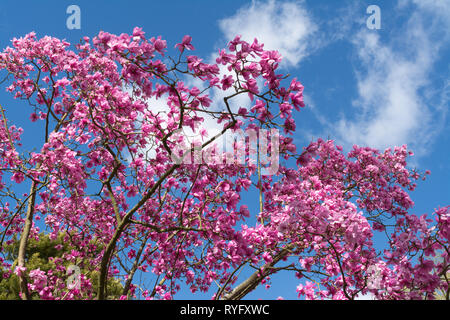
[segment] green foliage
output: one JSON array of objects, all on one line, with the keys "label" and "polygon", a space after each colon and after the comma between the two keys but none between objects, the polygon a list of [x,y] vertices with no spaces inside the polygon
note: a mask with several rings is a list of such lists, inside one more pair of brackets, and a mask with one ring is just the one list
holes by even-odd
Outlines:
[{"label": "green foliage", "polygon": [[5,272],[3,271],[5,270],[0,270],[1,281],[0,282],[0,300],[15,300],[20,299],[19,294],[20,289],[18,277],[14,274],[13,274],[8,278],[4,279],[3,276]]},{"label": "green foliage", "polygon": [[[61,232],[55,240],[50,239],[48,235],[41,233],[38,240],[30,238],[28,242],[26,254],[26,266],[27,270],[39,269],[46,272],[49,270],[55,270],[56,265],[53,260],[56,258],[62,258],[65,253],[68,253],[75,248],[67,241],[65,241],[65,235]],[[0,268],[0,300],[15,300],[20,299],[19,293],[20,289],[18,276],[13,273],[7,278],[2,277],[9,271]],[[91,280],[93,292],[96,292],[98,285],[98,272],[94,270],[92,265],[81,260],[77,265],[81,268],[81,273]],[[17,260],[19,247],[19,240],[15,238],[12,244],[4,246],[3,251],[6,260],[14,262],[11,269],[13,270],[17,264]],[[120,297],[123,287],[119,280],[115,279],[110,279],[107,284],[108,299],[115,299]],[[35,292],[32,296],[33,299],[40,299]],[[73,263],[66,262],[62,264],[66,267]],[[56,248],[59,244],[60,248]]]}]

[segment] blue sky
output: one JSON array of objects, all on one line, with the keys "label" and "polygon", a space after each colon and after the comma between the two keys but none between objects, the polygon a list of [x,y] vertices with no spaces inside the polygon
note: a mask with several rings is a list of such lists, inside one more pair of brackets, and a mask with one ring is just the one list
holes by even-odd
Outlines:
[{"label": "blue sky", "polygon": [[[430,169],[432,174],[426,181],[420,183],[412,198],[416,205],[413,212],[420,214],[431,212],[437,207],[449,204],[450,194],[450,126],[448,114],[450,93],[450,0],[353,1],[313,0],[307,1],[209,1],[205,0],[187,1],[75,1],[19,1],[0,3],[0,48],[8,46],[11,39],[35,30],[38,36],[51,35],[76,43],[83,35],[93,37],[101,30],[113,33],[131,33],[135,26],[142,27],[147,36],[162,36],[172,48],[186,33],[192,36],[196,54],[207,59],[237,34],[252,41],[255,36],[270,49],[278,49],[284,57],[283,71],[296,77],[304,84],[307,107],[296,116],[297,130],[294,137],[299,149],[313,139],[320,137],[334,139],[347,149],[354,144],[365,145],[383,149],[390,146],[406,144],[415,152],[411,165],[423,170]],[[248,298],[275,298],[280,295],[286,298],[294,298],[297,280],[280,275],[278,283],[274,277],[272,289],[267,292],[259,290]],[[28,110],[4,91],[0,90],[0,103],[15,108],[8,115],[25,128],[24,138],[33,134]],[[73,3],[81,8],[81,30],[69,30],[66,26],[66,8]],[[365,12],[369,5],[378,5],[381,11],[381,29],[369,30],[365,22],[371,15]]]}]

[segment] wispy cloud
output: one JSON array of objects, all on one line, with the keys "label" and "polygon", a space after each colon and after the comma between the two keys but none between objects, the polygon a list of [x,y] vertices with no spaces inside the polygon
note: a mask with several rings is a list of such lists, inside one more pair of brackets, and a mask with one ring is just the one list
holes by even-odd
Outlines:
[{"label": "wispy cloud", "polygon": [[[358,95],[353,104],[356,116],[349,118],[343,117],[335,129],[338,138],[345,144],[350,145],[354,143],[379,148],[383,148],[396,145],[407,144],[419,153],[425,152],[445,120],[446,112],[442,105],[448,102],[448,95],[441,95],[440,103],[433,102],[433,96],[436,90],[430,80],[435,62],[439,59],[440,49],[448,43],[449,35],[442,14],[450,18],[448,6],[439,7],[429,0],[428,5],[424,1],[415,9],[407,22],[397,34],[393,31],[389,42],[383,42],[377,32],[366,30],[359,31],[351,40],[357,52],[362,68],[356,71]],[[423,16],[424,9],[428,9],[427,16]]]}]

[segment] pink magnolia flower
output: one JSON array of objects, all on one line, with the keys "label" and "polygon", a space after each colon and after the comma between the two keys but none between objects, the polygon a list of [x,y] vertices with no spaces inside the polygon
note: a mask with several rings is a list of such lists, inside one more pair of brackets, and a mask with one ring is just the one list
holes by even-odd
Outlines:
[{"label": "pink magnolia flower", "polygon": [[153,44],[156,50],[157,51],[162,54],[163,54],[163,51],[167,46],[166,40],[162,40],[161,37],[159,37],[155,40],[154,40]]},{"label": "pink magnolia flower", "polygon": [[26,267],[16,266],[16,267],[14,271],[15,274],[20,277],[26,270]]},{"label": "pink magnolia flower", "polygon": [[182,42],[175,45],[176,49],[177,47],[181,53],[182,52],[186,49],[189,50],[194,50],[194,46],[191,44],[192,38],[191,36],[187,35],[185,35],[182,40]]}]

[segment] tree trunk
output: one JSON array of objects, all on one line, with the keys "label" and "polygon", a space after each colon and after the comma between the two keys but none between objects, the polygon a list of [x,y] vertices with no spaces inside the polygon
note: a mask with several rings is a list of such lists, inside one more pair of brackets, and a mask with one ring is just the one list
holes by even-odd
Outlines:
[{"label": "tree trunk", "polygon": [[[18,267],[25,267],[26,263],[25,258],[27,245],[29,236],[33,221],[36,193],[37,186],[37,182],[33,180],[31,186],[30,190],[30,194],[24,227],[21,236],[19,245],[18,258]],[[28,290],[26,277],[26,273],[22,273],[19,277],[19,283],[22,294],[21,296],[23,300],[28,300],[31,298]]]}]

